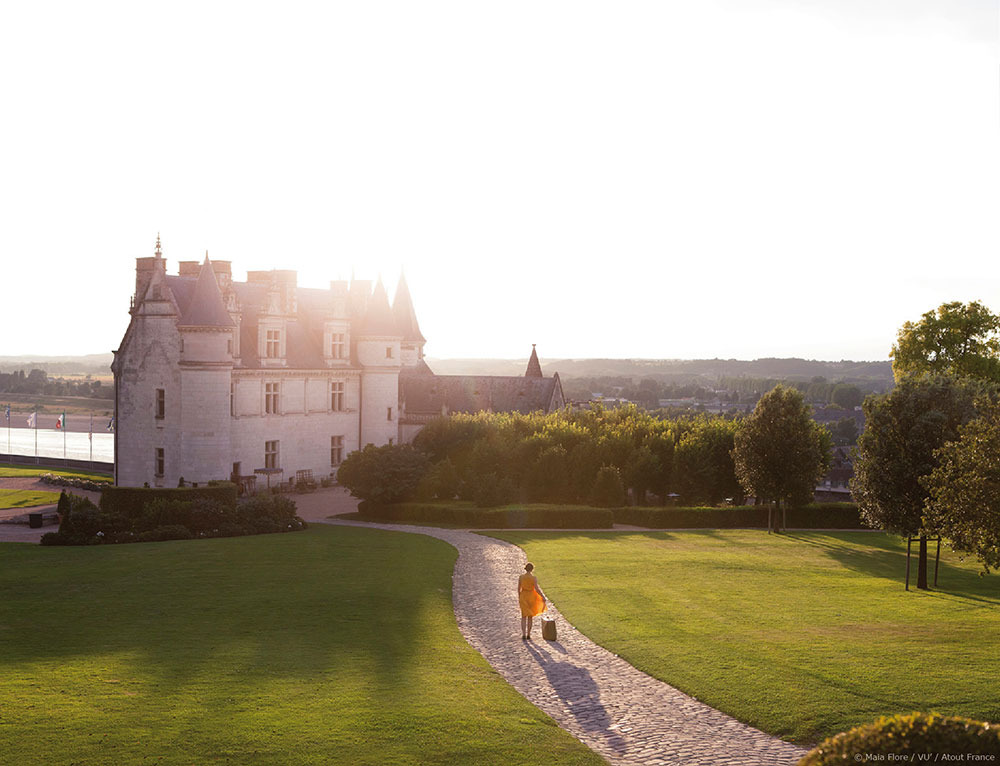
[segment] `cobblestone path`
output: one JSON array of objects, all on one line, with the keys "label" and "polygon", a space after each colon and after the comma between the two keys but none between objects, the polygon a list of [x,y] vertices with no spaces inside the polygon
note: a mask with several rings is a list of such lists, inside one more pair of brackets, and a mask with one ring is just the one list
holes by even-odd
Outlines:
[{"label": "cobblestone path", "polygon": [[612,764],[656,764],[686,766],[778,766],[795,764],[807,750],[772,737],[740,722],[651,677],[597,645],[569,625],[550,603],[549,614],[557,617],[558,642],[542,641],[539,620],[535,619],[532,642],[521,642],[516,582],[525,562],[525,552],[512,544],[464,531],[390,524],[356,524],[344,521],[338,523],[424,534],[444,540],[460,550],[453,576],[453,601],[458,624],[463,636],[517,691]]}]

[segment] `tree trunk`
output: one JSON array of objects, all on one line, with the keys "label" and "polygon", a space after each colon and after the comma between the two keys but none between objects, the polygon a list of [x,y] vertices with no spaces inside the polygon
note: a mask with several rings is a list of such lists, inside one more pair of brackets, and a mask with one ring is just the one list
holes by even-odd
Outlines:
[{"label": "tree trunk", "polygon": [[919,542],[918,569],[917,580],[917,589],[929,590],[928,583],[927,573],[928,568],[927,563],[927,535],[921,535]]},{"label": "tree trunk", "polygon": [[779,497],[774,503],[774,519],[773,524],[775,533],[781,533],[781,501]]}]

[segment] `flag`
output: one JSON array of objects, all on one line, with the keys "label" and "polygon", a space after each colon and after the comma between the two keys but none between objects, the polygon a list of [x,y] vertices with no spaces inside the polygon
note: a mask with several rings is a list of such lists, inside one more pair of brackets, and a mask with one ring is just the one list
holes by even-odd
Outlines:
[{"label": "flag", "polygon": [[56,425],[56,430],[64,429],[65,425],[65,412],[63,412],[57,420]]},{"label": "flag", "polygon": [[11,413],[10,406],[9,404],[6,406],[5,415],[6,420],[9,424]]},{"label": "flag", "polygon": [[27,424],[29,428],[36,428],[36,412],[32,412],[27,419]]},{"label": "flag", "polygon": [[108,431],[114,431],[115,424],[115,420],[113,415],[107,424],[106,429]]},{"label": "flag", "polygon": [[92,443],[93,433],[93,416],[91,413],[90,420],[90,425],[89,429],[88,438]]}]

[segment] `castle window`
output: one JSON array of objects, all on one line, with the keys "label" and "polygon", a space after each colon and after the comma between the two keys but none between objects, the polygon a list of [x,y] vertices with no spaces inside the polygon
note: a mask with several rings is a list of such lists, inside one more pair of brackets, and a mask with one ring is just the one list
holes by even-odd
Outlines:
[{"label": "castle window", "polygon": [[343,461],[343,442],[344,436],[331,436],[331,466],[337,466]]},{"label": "castle window", "polygon": [[265,356],[269,358],[276,358],[280,357],[280,330],[267,330],[266,335]]},{"label": "castle window", "polygon": [[233,341],[231,338],[227,340],[227,350],[230,355],[233,353]]},{"label": "castle window", "polygon": [[280,384],[277,381],[272,383],[265,383],[265,414],[279,414],[279,388]]},{"label": "castle window", "polygon": [[230,412],[231,416],[235,416],[236,412],[235,403],[235,381],[232,381],[230,388]]},{"label": "castle window", "polygon": [[390,347],[386,347],[386,358],[389,359],[393,358],[393,349],[390,345]]},{"label": "castle window", "polygon": [[184,341],[182,337],[180,340],[180,352],[183,353],[184,351]]},{"label": "castle window", "polygon": [[331,357],[334,359],[344,359],[346,346],[345,335],[341,333],[336,333],[331,336]]},{"label": "castle window", "polygon": [[161,478],[164,476],[165,456],[164,448],[155,448],[154,474],[157,478]]},{"label": "castle window", "polygon": [[275,469],[279,467],[279,442],[277,439],[272,441],[265,441],[265,469]]},{"label": "castle window", "polygon": [[344,407],[344,393],[345,383],[338,381],[331,382],[331,410],[336,411],[343,411]]},{"label": "castle window", "polygon": [[387,420],[390,421],[392,420],[392,407],[388,407],[387,410]]},{"label": "castle window", "polygon": [[165,416],[165,389],[156,389],[155,408],[155,417],[162,420]]}]

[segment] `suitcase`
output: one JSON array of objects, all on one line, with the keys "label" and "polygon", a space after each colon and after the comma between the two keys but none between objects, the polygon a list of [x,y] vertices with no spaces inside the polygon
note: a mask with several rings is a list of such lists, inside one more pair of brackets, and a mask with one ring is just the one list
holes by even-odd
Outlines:
[{"label": "suitcase", "polygon": [[542,636],[544,640],[551,641],[556,641],[557,639],[556,623],[554,619],[550,618],[541,618],[542,630]]}]

